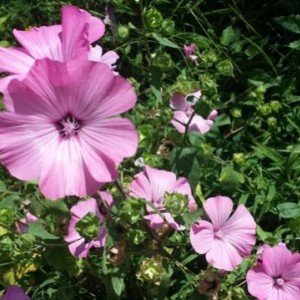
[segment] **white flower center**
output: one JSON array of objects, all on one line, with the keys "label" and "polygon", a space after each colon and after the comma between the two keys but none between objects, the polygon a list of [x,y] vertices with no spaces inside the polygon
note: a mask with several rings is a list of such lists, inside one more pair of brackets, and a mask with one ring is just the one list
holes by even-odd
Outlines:
[{"label": "white flower center", "polygon": [[59,122],[59,130],[61,134],[65,137],[70,137],[76,134],[80,128],[80,123],[77,119],[72,116],[69,115]]},{"label": "white flower center", "polygon": [[277,286],[282,287],[284,285],[285,281],[281,278],[276,278],[278,279],[275,279]]}]

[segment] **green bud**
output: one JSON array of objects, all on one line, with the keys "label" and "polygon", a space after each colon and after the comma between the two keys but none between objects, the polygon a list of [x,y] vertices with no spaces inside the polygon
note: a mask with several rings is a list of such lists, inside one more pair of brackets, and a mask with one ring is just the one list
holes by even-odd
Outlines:
[{"label": "green bud", "polygon": [[275,127],[277,124],[277,119],[274,117],[269,117],[267,120],[267,124],[271,127]]},{"label": "green bud", "polygon": [[142,243],[146,238],[146,233],[144,231],[137,229],[130,229],[128,232],[128,237],[134,244],[138,245]]},{"label": "green bud", "polygon": [[202,74],[200,77],[201,86],[203,90],[207,90],[211,92],[216,92],[217,90],[217,84],[215,80],[210,76],[206,74]]},{"label": "green bud", "polygon": [[120,39],[125,40],[127,37],[128,39],[129,33],[129,28],[125,26],[122,25],[118,27],[118,37],[119,35]]},{"label": "green bud", "polygon": [[164,32],[168,33],[169,34],[173,34],[175,30],[175,25],[174,21],[173,21],[169,19],[165,19],[164,21],[163,19],[162,25],[161,25]]},{"label": "green bud", "polygon": [[205,143],[201,143],[201,147],[205,156],[211,156],[213,152],[213,147],[209,144]]},{"label": "green bud", "polygon": [[259,105],[258,108],[258,110],[262,116],[269,116],[267,115],[271,114],[272,110],[270,105],[264,104],[263,105]]},{"label": "green bud", "polygon": [[122,219],[123,219],[128,222],[128,223],[133,224],[142,219],[142,218],[144,214],[144,205],[143,201],[140,200],[142,199],[134,198],[129,198],[125,201],[123,202],[122,207]]},{"label": "green bud", "polygon": [[156,285],[160,285],[164,276],[166,273],[162,263],[162,257],[157,255],[156,256],[148,258],[145,259],[140,266],[139,270],[136,275],[139,280],[155,284]]},{"label": "green bud", "polygon": [[212,50],[210,49],[202,52],[200,56],[201,60],[201,62],[205,64],[205,65],[209,67],[216,63],[218,61],[218,57],[216,53]]},{"label": "green bud", "polygon": [[242,117],[242,113],[241,109],[236,108],[232,110],[231,109],[231,113],[233,117],[237,118],[241,118]]},{"label": "green bud", "polygon": [[256,88],[256,92],[259,94],[264,94],[266,91],[266,87],[263,85],[261,85]]},{"label": "green bud", "polygon": [[227,76],[233,77],[233,66],[230,60],[228,59],[226,59],[218,63],[216,67],[217,69],[222,75]]},{"label": "green bud", "polygon": [[164,201],[164,205],[169,212],[175,217],[180,215],[184,212],[188,210],[188,197],[189,196],[178,193],[165,193]]},{"label": "green bud", "polygon": [[97,237],[99,233],[100,226],[100,222],[99,218],[95,215],[93,213],[89,212],[76,224],[75,228],[78,233],[84,238],[86,242],[89,242]]},{"label": "green bud", "polygon": [[244,154],[242,153],[234,153],[233,156],[233,161],[238,164],[241,165],[243,165],[245,161],[244,158]]},{"label": "green bud", "polygon": [[161,14],[158,10],[154,8],[150,8],[146,13],[146,19],[148,26],[152,29],[156,29],[161,27],[163,19]]},{"label": "green bud", "polygon": [[272,111],[277,112],[280,110],[281,106],[280,102],[275,100],[273,101],[271,101],[270,104]]},{"label": "green bud", "polygon": [[162,69],[167,69],[171,67],[173,62],[170,54],[169,54],[165,52],[157,52],[159,53],[155,53],[152,57],[152,61],[153,65]]}]

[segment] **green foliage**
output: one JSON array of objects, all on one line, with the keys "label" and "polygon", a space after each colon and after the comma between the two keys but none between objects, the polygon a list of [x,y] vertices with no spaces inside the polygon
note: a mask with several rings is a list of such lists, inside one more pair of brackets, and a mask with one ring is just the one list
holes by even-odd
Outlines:
[{"label": "green foliage", "polygon": [[[189,231],[175,232],[168,227],[157,230],[150,229],[144,219],[147,201],[129,197],[127,191],[128,184],[139,170],[132,162],[140,156],[149,166],[174,171],[178,177],[187,177],[199,208],[191,213],[181,209],[187,199],[169,195],[167,206],[187,228],[203,215],[202,204],[205,198],[222,194],[231,197],[236,205],[245,204],[257,222],[257,246],[264,242],[273,245],[283,241],[294,251],[300,251],[299,233],[300,229],[300,109],[299,59],[300,41],[300,6],[298,1],[232,1],[208,1],[135,0],[89,1],[75,0],[62,2],[76,5],[103,19],[105,6],[109,4],[113,10],[116,24],[106,26],[107,34],[99,42],[105,51],[115,49],[120,56],[116,70],[131,81],[138,95],[138,103],[128,115],[139,130],[139,148],[136,157],[125,162],[119,169],[120,179],[124,187],[126,199],[114,185],[104,186],[114,197],[115,205],[107,217],[108,240],[104,249],[94,249],[87,259],[72,257],[63,238],[67,233],[71,205],[79,200],[70,198],[51,201],[42,197],[35,182],[22,183],[14,179],[2,168],[0,172],[0,283],[4,289],[8,284],[19,284],[26,287],[32,299],[114,299],[159,299],[164,300],[209,299],[207,295],[198,293],[197,287],[207,265],[205,259],[192,250],[189,240]],[[12,35],[12,30],[59,23],[62,1],[20,0],[1,0],[0,5],[0,46],[18,45]],[[198,89],[202,90],[202,97],[195,107],[196,112],[205,118],[214,109],[219,111],[211,131],[204,135],[194,132],[178,133],[170,123],[173,112],[169,106],[170,97],[176,92],[186,95]],[[244,282],[247,269],[255,262],[255,255],[222,279],[219,299],[245,300],[250,299]],[[38,222],[29,224],[27,234],[17,234],[15,225],[29,211],[38,217]],[[196,62],[185,57],[182,45],[196,43]]]}]

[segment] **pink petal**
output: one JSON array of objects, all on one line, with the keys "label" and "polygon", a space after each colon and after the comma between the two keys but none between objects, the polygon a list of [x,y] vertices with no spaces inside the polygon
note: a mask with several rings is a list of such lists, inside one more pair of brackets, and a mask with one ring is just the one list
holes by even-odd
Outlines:
[{"label": "pink petal", "polygon": [[102,191],[99,192],[101,198],[106,204],[107,205],[110,207],[114,204],[114,200],[112,196],[108,192]]},{"label": "pink petal", "polygon": [[103,51],[101,46],[97,45],[93,47],[91,47],[89,54],[89,58],[87,58],[91,61],[101,62],[106,64],[112,68],[113,68],[113,66],[119,58],[118,54],[114,51],[109,51],[103,54]]},{"label": "pink petal", "polygon": [[285,244],[281,244],[273,247],[265,248],[262,254],[262,258],[264,269],[265,267],[266,273],[270,276],[276,276],[281,275],[283,271],[288,269],[289,267],[290,269],[290,262],[293,258],[293,255],[289,249],[288,250]]},{"label": "pink petal", "polygon": [[101,228],[101,229],[96,239],[92,240],[91,243],[94,246],[92,247],[99,248],[104,247],[106,243],[107,236],[107,232],[105,228]]},{"label": "pink petal", "polygon": [[194,115],[194,116],[189,126],[189,131],[194,131],[202,133],[200,134],[204,134],[206,133],[211,129],[213,125],[213,121],[211,120],[207,120],[198,115]]},{"label": "pink petal", "polygon": [[153,229],[158,229],[162,227],[164,225],[165,221],[159,214],[154,214],[156,213],[152,214],[151,214],[144,216],[144,219],[148,220],[150,222],[149,226]]},{"label": "pink petal", "polygon": [[150,183],[148,179],[145,175],[144,172],[141,172],[136,175],[135,175],[134,179],[130,185],[129,187],[130,195],[137,198],[141,198],[151,201],[152,197],[152,189]]},{"label": "pink petal", "polygon": [[206,259],[210,264],[216,268],[227,271],[231,271],[235,269],[242,261],[243,259],[236,249],[231,243],[223,241],[223,240],[215,238],[213,242],[212,243],[210,250],[206,253]]},{"label": "pink petal", "polygon": [[52,149],[58,138],[58,134],[53,126],[49,126],[41,117],[35,116],[24,116],[11,113],[2,112],[0,115],[0,143],[1,161],[9,170],[13,176],[23,180],[32,180],[38,177],[43,167],[44,162],[54,155]]},{"label": "pink petal", "polygon": [[90,46],[89,45],[89,21],[91,17],[88,13],[74,6],[63,5],[62,10],[62,49],[64,61],[67,61],[72,59],[79,58],[87,59],[89,51]]},{"label": "pink petal", "polygon": [[166,212],[167,213],[163,213],[165,221],[175,230],[177,231],[181,231],[185,230],[185,226],[178,224],[175,220],[170,213]]},{"label": "pink petal", "polygon": [[64,237],[64,240],[69,243],[71,243],[79,240],[82,239],[80,235],[77,231],[75,227],[78,222],[80,219],[74,216],[72,216],[70,221],[69,223],[68,232],[67,236]]},{"label": "pink petal", "polygon": [[72,255],[75,256],[84,258],[88,256],[89,254],[90,248],[91,250],[92,244],[90,243],[86,244],[83,238],[81,238],[81,239],[70,244],[69,245],[69,249]]},{"label": "pink petal", "polygon": [[0,297],[1,300],[30,300],[30,299],[24,292],[20,287],[13,285],[11,287],[10,285],[6,292],[4,296]]},{"label": "pink petal", "polygon": [[271,298],[274,282],[272,278],[264,272],[264,270],[260,267],[262,266],[258,266],[254,267],[248,271],[246,277],[248,290],[250,294],[258,299],[264,300],[267,299],[273,300],[273,298]]},{"label": "pink petal", "polygon": [[190,117],[187,116],[185,112],[179,111],[175,111],[173,115],[172,121],[171,122],[174,127],[179,131],[177,132],[184,133],[186,130],[186,126],[183,125],[186,124],[187,124],[190,118]]},{"label": "pink petal", "polygon": [[14,74],[18,74],[27,73],[34,62],[34,59],[31,57],[25,52],[18,48],[6,48],[0,47],[0,72],[8,72]]},{"label": "pink petal", "polygon": [[138,143],[138,136],[133,124],[129,120],[121,118],[110,118],[108,119],[104,119],[101,121],[96,122],[92,122],[87,126],[82,129],[82,138],[89,147],[93,149],[97,153],[101,154],[101,156],[105,156],[112,161],[117,165],[126,157],[129,157],[134,155],[137,149]]},{"label": "pink petal", "polygon": [[39,28],[35,27],[30,30],[23,31],[14,29],[13,33],[15,37],[19,42],[31,55],[35,59],[45,58],[49,58],[53,60],[63,61],[63,58],[61,46],[61,42],[59,34],[61,33],[62,29],[61,25],[54,25],[52,26],[44,26]]},{"label": "pink petal", "polygon": [[165,192],[172,192],[173,190],[174,185],[176,181],[176,175],[172,172],[161,170],[155,169],[148,166],[145,166],[145,173],[148,178],[149,181],[152,189],[152,201],[157,203],[161,202],[164,196]]},{"label": "pink petal", "polygon": [[203,206],[205,211],[211,220],[214,227],[218,229],[222,227],[229,217],[232,211],[233,205],[232,201],[230,198],[223,196],[215,196],[217,197],[208,198],[205,202]]},{"label": "pink petal", "polygon": [[215,110],[213,110],[208,116],[207,118],[210,120],[214,120],[218,115],[218,112]]},{"label": "pink petal", "polygon": [[175,93],[171,99],[170,102],[170,107],[176,110],[185,112],[188,108],[188,104],[184,96],[178,93]]},{"label": "pink petal", "polygon": [[191,226],[190,233],[190,241],[192,246],[196,252],[200,254],[204,254],[208,252],[211,248],[213,244],[214,238],[214,232],[212,224],[206,221],[199,221]]},{"label": "pink petal", "polygon": [[224,236],[224,241],[231,243],[237,250],[242,257],[249,256],[254,245],[256,240],[255,237],[256,224],[253,218],[247,209],[244,205],[240,205],[235,212],[227,221],[222,227],[222,231]]},{"label": "pink petal", "polygon": [[94,214],[95,215],[100,212],[99,211],[97,201],[93,198],[91,198],[87,200],[83,200],[79,202],[71,208],[71,213],[75,216],[80,219],[90,212]]}]

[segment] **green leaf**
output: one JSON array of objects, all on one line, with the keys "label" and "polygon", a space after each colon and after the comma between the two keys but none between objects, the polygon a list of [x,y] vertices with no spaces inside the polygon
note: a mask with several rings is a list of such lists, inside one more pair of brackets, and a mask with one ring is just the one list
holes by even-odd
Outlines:
[{"label": "green leaf", "polygon": [[160,45],[176,49],[180,49],[180,47],[178,45],[166,38],[161,36],[161,35],[157,33],[153,33],[152,36],[158,41]]},{"label": "green leaf", "polygon": [[296,40],[296,41],[289,43],[288,47],[293,49],[300,50],[300,40]]},{"label": "green leaf", "polygon": [[221,35],[220,40],[220,41],[222,45],[227,46],[231,44],[233,42],[237,40],[239,36],[239,32],[234,30],[235,29],[231,26],[228,26],[228,27],[224,29]]},{"label": "green leaf", "polygon": [[44,229],[40,223],[29,223],[28,226],[28,232],[35,236],[40,238],[43,240],[51,240],[58,239],[61,238],[50,233],[46,230]]},{"label": "green leaf", "polygon": [[120,296],[125,286],[124,283],[124,279],[118,276],[114,276],[111,278],[112,282],[112,286],[116,295]]},{"label": "green leaf", "polygon": [[274,18],[274,21],[278,24],[282,26],[284,28],[295,33],[300,33],[300,15],[292,15],[288,16],[283,16]]},{"label": "green leaf", "polygon": [[276,205],[279,212],[279,216],[286,219],[295,218],[300,216],[300,202],[296,203],[290,202],[287,202]]}]

